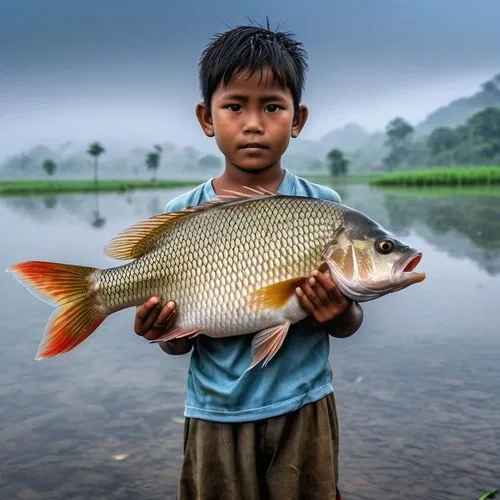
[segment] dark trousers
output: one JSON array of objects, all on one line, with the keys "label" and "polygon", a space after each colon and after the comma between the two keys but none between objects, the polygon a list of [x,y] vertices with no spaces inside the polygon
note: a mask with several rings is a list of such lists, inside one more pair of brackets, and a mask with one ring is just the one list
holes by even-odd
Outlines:
[{"label": "dark trousers", "polygon": [[339,440],[338,435],[338,421],[333,393],[292,413],[268,419],[241,423],[219,423],[196,419],[186,419],[184,434],[184,458],[180,475],[178,500],[339,500],[340,496],[337,489]]}]

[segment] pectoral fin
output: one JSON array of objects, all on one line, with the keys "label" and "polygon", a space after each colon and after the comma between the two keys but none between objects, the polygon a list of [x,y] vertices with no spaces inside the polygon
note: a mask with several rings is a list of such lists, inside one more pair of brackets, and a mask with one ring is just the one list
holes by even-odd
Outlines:
[{"label": "pectoral fin", "polygon": [[250,294],[248,299],[250,304],[260,310],[271,309],[281,309],[295,293],[295,289],[305,283],[306,277],[296,277],[285,281],[279,282],[273,284],[256,290]]},{"label": "pectoral fin", "polygon": [[246,371],[248,371],[259,363],[264,360],[263,366],[266,366],[273,357],[274,357],[281,347],[287,334],[291,322],[286,322],[286,323],[268,328],[257,333],[252,340],[252,362]]},{"label": "pectoral fin", "polygon": [[156,343],[170,341],[175,339],[186,338],[192,338],[196,336],[201,333],[202,329],[185,329],[177,327],[169,330],[161,336],[153,340],[150,340],[150,343]]}]

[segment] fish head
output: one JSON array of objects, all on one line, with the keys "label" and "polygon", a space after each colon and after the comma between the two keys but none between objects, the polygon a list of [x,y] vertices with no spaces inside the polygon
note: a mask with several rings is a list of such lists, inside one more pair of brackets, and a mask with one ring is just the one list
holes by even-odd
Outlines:
[{"label": "fish head", "polygon": [[366,216],[352,209],[346,209],[343,226],[334,230],[331,241],[327,244],[323,256],[332,277],[337,283],[343,294],[357,302],[365,302],[403,289],[413,284],[423,281],[426,276],[424,272],[415,272],[414,270],[422,259],[422,252],[407,245],[397,237]]}]

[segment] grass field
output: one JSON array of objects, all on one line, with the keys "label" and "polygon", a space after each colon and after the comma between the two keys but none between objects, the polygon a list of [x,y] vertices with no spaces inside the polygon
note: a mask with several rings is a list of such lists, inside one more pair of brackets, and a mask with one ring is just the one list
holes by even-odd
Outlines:
[{"label": "grass field", "polygon": [[330,175],[324,174],[317,174],[299,173],[297,175],[310,181],[315,183],[331,185],[360,184],[368,184],[373,180],[378,178],[379,176],[370,174],[338,176],[336,177]]},{"label": "grass field", "polygon": [[[465,167],[431,168],[389,173],[342,176],[338,177],[322,174],[318,175],[305,173],[298,175],[314,182],[329,185],[354,184],[368,184],[384,187],[412,187],[426,188],[444,186],[452,188],[457,187],[478,186],[500,186],[500,167]],[[96,188],[93,180],[12,180],[8,181],[0,181],[0,194],[37,194],[83,192],[93,192]],[[204,181],[203,179],[197,180],[159,180],[155,182],[148,180],[125,180],[105,179],[99,181],[97,185],[97,191],[108,192],[121,192],[138,189],[162,189],[194,186]]]},{"label": "grass field", "polygon": [[369,181],[371,185],[382,186],[430,187],[439,186],[485,186],[500,185],[500,167],[464,167],[432,168],[382,174],[374,177]]},{"label": "grass field", "polygon": [[84,192],[93,192],[96,190],[102,192],[123,192],[136,189],[159,189],[194,186],[203,181],[171,180],[159,180],[155,182],[148,180],[111,180],[105,179],[98,182],[96,187],[93,180],[16,180],[0,182],[0,194],[36,194],[59,193]]}]

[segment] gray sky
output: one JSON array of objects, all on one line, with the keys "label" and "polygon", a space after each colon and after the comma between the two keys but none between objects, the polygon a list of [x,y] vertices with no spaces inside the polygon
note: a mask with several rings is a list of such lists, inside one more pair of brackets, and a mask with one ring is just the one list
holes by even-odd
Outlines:
[{"label": "gray sky", "polygon": [[200,53],[213,34],[232,26],[247,23],[247,17],[264,24],[266,14],[272,25],[295,33],[308,50],[310,67],[304,101],[312,113],[302,137],[317,138],[349,121],[356,121],[371,131],[382,128],[394,115],[402,115],[415,124],[437,107],[455,98],[475,92],[481,83],[500,71],[500,0],[311,0],[300,2],[293,0],[238,2],[231,0],[85,0],[0,0],[0,158],[40,143],[55,145],[67,140],[88,141],[96,139],[112,144],[138,145],[167,140],[211,148],[194,119],[194,108],[200,97],[197,78],[197,64]]}]

